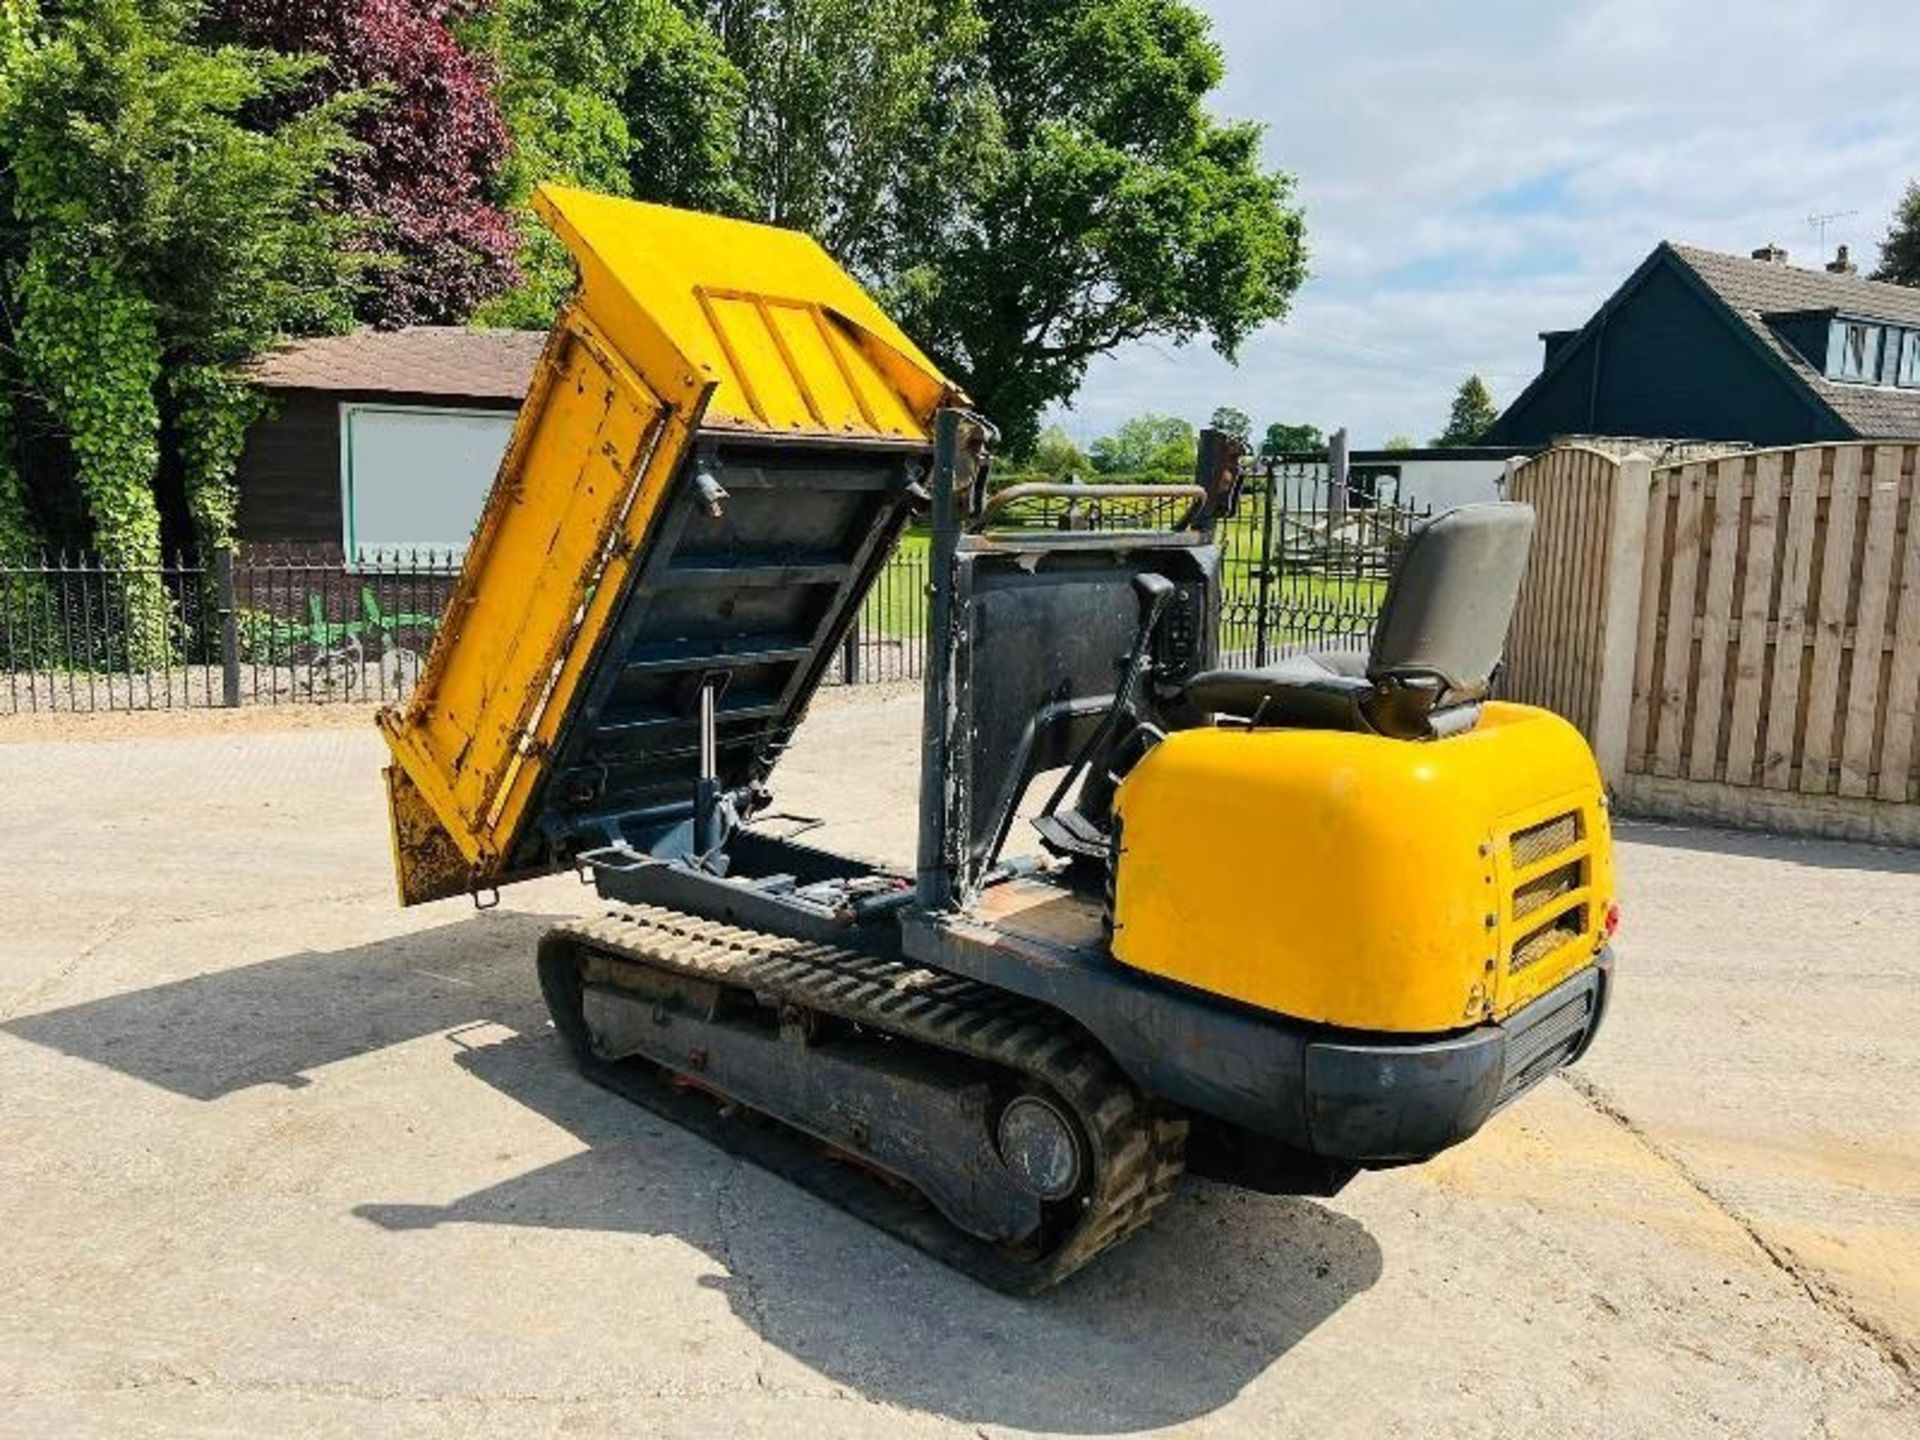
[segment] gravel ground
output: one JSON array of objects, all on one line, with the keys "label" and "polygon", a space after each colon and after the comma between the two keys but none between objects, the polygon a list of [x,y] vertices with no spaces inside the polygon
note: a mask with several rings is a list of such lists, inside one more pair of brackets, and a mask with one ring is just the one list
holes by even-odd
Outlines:
[{"label": "gravel ground", "polygon": [[[1920,1431],[1920,923],[1920,854],[1636,825],[1621,827],[1627,919],[1616,1013],[1591,1058],[1431,1165],[1362,1178],[1331,1202],[1261,1198],[1191,1181],[1149,1231],[1048,1297],[1021,1303],[989,1294],[809,1197],[580,1082],[546,1026],[530,970],[541,926],[589,904],[571,877],[524,885],[483,915],[459,901],[401,913],[391,897],[375,738],[362,711],[0,722],[0,1092],[0,1433],[570,1433],[1101,1434],[1173,1427],[1216,1433],[1906,1436]],[[782,808],[831,817],[821,839],[883,858],[911,853],[917,690],[827,692],[778,778]]]}]

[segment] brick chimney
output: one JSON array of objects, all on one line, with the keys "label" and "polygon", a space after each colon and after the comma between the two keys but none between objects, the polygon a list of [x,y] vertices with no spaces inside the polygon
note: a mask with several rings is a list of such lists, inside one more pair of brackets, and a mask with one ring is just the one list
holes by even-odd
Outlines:
[{"label": "brick chimney", "polygon": [[1851,260],[1848,245],[1842,244],[1838,246],[1835,258],[1825,266],[1827,271],[1834,274],[1847,276],[1856,275],[1858,270],[1857,264]]},{"label": "brick chimney", "polygon": [[1751,252],[1751,258],[1757,261],[1784,265],[1788,263],[1789,252],[1777,244],[1769,243]]}]

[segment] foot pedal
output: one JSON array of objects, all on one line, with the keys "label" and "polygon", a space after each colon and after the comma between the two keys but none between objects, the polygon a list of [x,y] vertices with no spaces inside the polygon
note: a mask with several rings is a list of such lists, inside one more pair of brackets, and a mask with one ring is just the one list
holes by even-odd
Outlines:
[{"label": "foot pedal", "polygon": [[1032,823],[1044,847],[1056,855],[1081,857],[1103,861],[1107,858],[1110,848],[1110,835],[1078,811],[1067,810],[1036,817]]}]

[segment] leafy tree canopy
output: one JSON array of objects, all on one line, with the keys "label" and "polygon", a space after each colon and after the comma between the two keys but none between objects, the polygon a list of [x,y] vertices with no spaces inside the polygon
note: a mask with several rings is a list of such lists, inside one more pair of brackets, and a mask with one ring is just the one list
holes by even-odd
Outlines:
[{"label": "leafy tree canopy", "polygon": [[[628,182],[634,194],[658,202],[733,214],[750,213],[753,192],[742,170],[742,119],[746,111],[749,80],[728,56],[720,37],[674,0],[614,0],[631,6],[631,61],[618,97],[631,141],[627,159]],[[544,12],[545,0],[533,0]]]},{"label": "leafy tree canopy", "polygon": [[360,318],[383,326],[458,323],[515,280],[515,228],[491,196],[508,151],[508,136],[494,96],[495,68],[492,56],[462,44],[455,27],[471,19],[485,0],[218,0],[213,12],[242,41],[292,55],[319,55],[326,61],[294,104],[344,92],[369,91],[377,97],[353,122],[360,146],[338,166],[331,188],[340,211],[359,222],[359,244],[381,257],[384,269],[359,297]]},{"label": "leafy tree canopy", "polygon": [[1250,416],[1245,412],[1233,407],[1223,406],[1215,409],[1210,417],[1209,426],[1234,438],[1245,444],[1250,444],[1252,423]]},{"label": "leafy tree canopy", "polygon": [[[356,153],[348,132],[358,98],[310,99],[316,61],[202,41],[199,7],[184,0],[67,0],[46,18],[22,0],[6,0],[0,12],[0,192],[7,213],[0,231],[0,360],[19,367],[0,399],[11,410],[18,383],[67,436],[95,546],[118,565],[156,567],[163,535],[163,499],[200,540],[224,541],[232,523],[231,473],[255,401],[230,367],[288,333],[344,327],[351,317],[354,225],[316,202],[334,169]],[[146,664],[165,651],[169,599],[151,571],[127,581],[130,659]],[[185,437],[173,452],[162,454],[163,426]],[[18,503],[18,482],[2,486]]]},{"label": "leafy tree canopy", "polygon": [[1462,447],[1477,444],[1497,420],[1499,413],[1481,377],[1475,374],[1463,381],[1453,400],[1447,427],[1433,442],[1437,447]]},{"label": "leafy tree canopy", "polygon": [[[1223,72],[1203,16],[1180,0],[503,0],[493,32],[505,72],[503,99],[517,142],[507,186],[515,201],[549,175],[807,229],[870,284],[1003,429],[1012,454],[1032,447],[1045,406],[1074,392],[1090,359],[1132,339],[1210,340],[1229,357],[1254,328],[1282,315],[1305,273],[1303,227],[1289,177],[1263,168],[1259,126],[1218,122],[1205,107]],[[565,259],[522,226],[528,287],[486,316],[541,324],[565,289]]]},{"label": "leafy tree canopy", "polygon": [[973,0],[692,0],[744,83],[738,166],[750,214],[775,224],[807,230],[844,261],[876,279],[887,279],[898,263],[899,218],[903,207],[927,200],[942,171],[966,166],[972,141],[961,132],[985,120],[976,69],[988,32]]},{"label": "leafy tree canopy", "polygon": [[1417,449],[1416,443],[1413,438],[1404,434],[1396,434],[1385,441],[1382,447],[1387,452],[1403,452]]},{"label": "leafy tree canopy", "polygon": [[1184,476],[1191,473],[1197,461],[1198,445],[1197,433],[1191,423],[1173,416],[1148,414],[1125,421],[1112,436],[1095,440],[1088,451],[1094,468],[1100,474],[1124,474],[1147,473]]},{"label": "leafy tree canopy", "polygon": [[82,266],[96,259],[112,270],[117,285],[153,306],[169,358],[214,363],[238,361],[285,334],[340,329],[349,321],[347,280],[359,267],[339,252],[356,232],[352,222],[314,212],[313,195],[358,152],[345,129],[366,101],[353,95],[318,104],[302,97],[319,62],[256,49],[198,44],[197,6],[185,0],[67,0],[34,32],[31,7],[7,0],[7,10],[26,28],[0,97],[0,147],[10,172],[13,240],[25,254],[40,253]]},{"label": "leafy tree canopy", "polygon": [[988,35],[976,69],[981,91],[951,108],[978,112],[965,145],[955,144],[910,173],[908,198],[874,267],[905,327],[951,367],[1017,450],[1031,439],[1043,408],[1075,391],[1092,357],[1151,335],[1182,343],[1205,335],[1229,359],[1253,329],[1284,314],[1305,273],[1303,225],[1288,176],[1263,168],[1260,126],[1216,121],[1204,103],[1222,77],[1222,59],[1201,14],[1180,0],[977,0]]},{"label": "leafy tree canopy", "polygon": [[1920,286],[1920,181],[1910,182],[1891,220],[1887,234],[1880,244],[1880,263],[1871,278],[1911,286]]},{"label": "leafy tree canopy", "polygon": [[1049,426],[1040,433],[1020,469],[1053,480],[1064,480],[1071,476],[1087,476],[1094,468],[1093,462],[1060,426]]},{"label": "leafy tree canopy", "polygon": [[488,323],[545,328],[572,286],[572,268],[564,251],[527,205],[535,185],[549,181],[724,213],[746,213],[751,205],[738,154],[746,83],[711,29],[672,0],[503,0],[483,29],[501,64],[500,105],[514,140],[500,183],[518,223],[522,283],[481,310],[478,318]]},{"label": "leafy tree canopy", "polygon": [[1298,424],[1275,422],[1267,426],[1260,448],[1261,455],[1268,458],[1288,453],[1325,451],[1328,447],[1326,437],[1318,426],[1304,423]]}]

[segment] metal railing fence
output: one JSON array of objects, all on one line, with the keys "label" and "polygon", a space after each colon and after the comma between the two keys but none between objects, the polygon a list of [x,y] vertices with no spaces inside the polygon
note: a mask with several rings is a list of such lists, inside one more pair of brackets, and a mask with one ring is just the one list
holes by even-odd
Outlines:
[{"label": "metal railing fence", "polygon": [[122,566],[91,555],[57,554],[0,562],[0,713],[73,712],[403,700],[416,680],[458,570],[458,557],[439,552],[396,553],[350,567],[337,546],[271,546],[217,551],[204,558],[177,554],[154,566]]},{"label": "metal railing fence", "polygon": [[[391,552],[350,564],[338,546],[250,545],[201,558],[179,555],[155,566],[119,566],[95,556],[55,555],[0,562],[0,714],[402,701],[418,678],[459,569],[459,555],[443,551]],[[1222,552],[1220,663],[1257,666],[1305,649],[1363,647],[1370,637],[1399,548],[1425,512],[1334,485],[1324,466],[1290,461],[1247,470],[1238,513],[1215,531]],[[926,537],[910,529],[874,584],[828,678],[842,684],[914,681],[925,675],[930,579]],[[1189,501],[1104,496],[1091,484],[1084,499],[1044,497],[1022,502],[1010,522],[1041,529],[1166,529],[1177,524]]]}]

